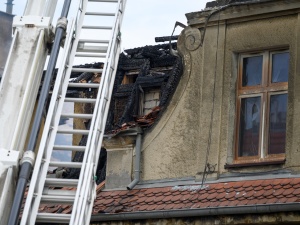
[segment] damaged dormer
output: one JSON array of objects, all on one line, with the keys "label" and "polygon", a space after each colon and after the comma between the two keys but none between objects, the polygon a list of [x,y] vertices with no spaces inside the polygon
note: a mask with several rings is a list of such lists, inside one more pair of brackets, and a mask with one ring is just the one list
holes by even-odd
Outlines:
[{"label": "damaged dormer", "polygon": [[[127,50],[126,53],[122,53],[119,60],[118,69],[111,105],[111,109],[109,113],[106,130],[109,131],[121,128],[125,124],[133,121],[138,122],[139,118],[148,114],[154,109],[156,111],[161,110],[166,106],[171,95],[174,92],[182,71],[182,66],[181,59],[170,54],[169,45],[165,44],[166,45],[149,46]],[[139,124],[145,127],[152,125],[153,121],[149,121],[149,124]],[[173,48],[176,48],[176,44],[173,44]]]},{"label": "damaged dormer", "polygon": [[[106,174],[108,175],[107,186],[112,188],[119,187],[124,187],[132,181],[133,177],[133,157],[135,149],[137,134],[150,127],[156,122],[168,104],[172,96],[181,77],[183,67],[181,58],[170,54],[170,48],[169,44],[160,44],[162,45],[148,46],[126,50],[120,56],[107,120],[106,125],[107,138],[105,138],[100,156],[97,172],[97,184],[105,179]],[[72,73],[72,78],[71,82],[78,83],[99,83],[101,79],[101,74],[93,73]],[[94,89],[87,89],[83,91],[79,91],[75,88],[69,91],[68,96],[74,96],[82,98],[89,98],[97,94]],[[90,113],[94,107],[92,103],[76,103],[73,110],[77,113]],[[78,129],[87,129],[90,125],[90,120],[74,119],[74,126]],[[64,172],[64,177],[69,178],[74,178],[79,176],[79,169],[71,169]],[[81,136],[73,135],[73,141],[80,145],[85,146],[87,139],[85,136]],[[83,152],[76,152],[73,156],[73,161],[78,162],[82,161],[83,156]],[[77,66],[77,67],[102,68],[104,64],[98,63]],[[114,167],[115,172],[120,165],[119,174],[111,173],[109,167]],[[172,48],[176,50],[176,43],[172,43]],[[110,161],[106,170],[107,163],[106,160],[107,156]]]}]

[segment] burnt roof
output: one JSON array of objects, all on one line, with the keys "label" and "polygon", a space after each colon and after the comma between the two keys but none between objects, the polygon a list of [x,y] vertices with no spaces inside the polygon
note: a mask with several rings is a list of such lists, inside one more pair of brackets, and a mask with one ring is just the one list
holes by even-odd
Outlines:
[{"label": "burnt roof", "polygon": [[[148,46],[126,50],[126,53],[121,53],[119,60],[108,116],[106,126],[106,133],[115,133],[128,128],[139,126],[144,128],[148,128],[157,120],[158,116],[167,105],[177,86],[182,74],[183,67],[181,58],[174,56],[170,53],[170,48],[169,44],[159,44],[161,45]],[[141,89],[147,90],[156,88],[160,88],[160,94],[159,105],[153,108],[150,113],[143,115],[138,115],[137,111],[140,102],[139,95]],[[97,78],[101,75],[92,73],[72,73],[72,82],[101,82]],[[102,148],[97,171],[97,183],[101,182],[105,179],[106,161],[106,151]],[[65,173],[65,178],[78,178],[81,169],[72,168]],[[79,92],[75,87],[67,95],[74,95],[83,94],[86,96],[96,95],[98,93],[88,90]],[[132,83],[126,84],[122,83],[124,76],[129,73],[134,73],[137,79]],[[77,162],[81,162],[85,153],[80,152],[76,152],[71,161]],[[103,63],[97,63],[93,64],[88,64],[77,66],[87,68],[103,68]],[[80,141],[79,146],[85,146],[87,141],[87,136],[83,136]],[[88,114],[91,109],[91,104],[86,104],[84,109]],[[177,44],[172,42],[172,48],[176,50]],[[90,125],[90,120],[85,123],[87,129]]]}]

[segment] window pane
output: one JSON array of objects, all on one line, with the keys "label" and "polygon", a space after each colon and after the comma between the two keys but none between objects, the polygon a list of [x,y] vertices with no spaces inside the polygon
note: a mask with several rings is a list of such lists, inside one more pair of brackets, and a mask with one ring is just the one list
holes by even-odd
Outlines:
[{"label": "window pane", "polygon": [[239,144],[238,155],[239,157],[248,156],[254,156],[258,155],[259,146],[260,126],[261,99],[260,97],[252,97],[250,98],[243,98],[241,101],[240,122],[239,139]]},{"label": "window pane", "polygon": [[257,56],[253,57],[243,58],[243,69],[242,86],[254,86],[259,85],[261,84],[262,76],[262,70],[263,56]]},{"label": "window pane", "polygon": [[270,113],[269,117],[270,121],[269,136],[269,147],[268,154],[278,154],[283,153],[285,152],[286,130],[286,125],[287,103],[287,94],[282,94],[278,95],[272,95],[270,99]]},{"label": "window pane", "polygon": [[280,53],[276,54],[273,54],[272,59],[272,83],[283,82],[288,82],[289,64],[289,53]]}]

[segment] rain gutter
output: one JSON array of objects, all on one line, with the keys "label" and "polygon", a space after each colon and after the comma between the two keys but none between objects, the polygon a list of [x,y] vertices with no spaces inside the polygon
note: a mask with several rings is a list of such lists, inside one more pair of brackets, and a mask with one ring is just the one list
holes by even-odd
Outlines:
[{"label": "rain gutter", "polygon": [[267,213],[284,212],[299,211],[300,203],[285,203],[283,204],[262,205],[242,206],[227,207],[209,208],[192,209],[174,210],[148,211],[141,211],[130,213],[106,214],[102,214],[92,215],[91,222],[109,221],[132,220],[158,219],[177,218],[190,217],[213,216],[225,215],[248,214],[256,214]]}]

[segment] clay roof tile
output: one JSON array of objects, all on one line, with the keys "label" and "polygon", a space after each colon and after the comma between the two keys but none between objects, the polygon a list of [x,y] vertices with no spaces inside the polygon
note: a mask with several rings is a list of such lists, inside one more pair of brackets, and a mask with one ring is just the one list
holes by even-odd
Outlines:
[{"label": "clay roof tile", "polygon": [[[199,186],[194,186],[153,188],[115,191],[98,191],[98,195],[95,201],[95,205],[93,211],[94,214],[101,213],[118,213],[127,212],[150,211],[199,208],[235,206],[242,206],[260,204],[271,204],[300,202],[300,178],[287,178],[285,179],[271,179],[252,181],[240,181],[210,184],[209,187],[200,189]],[[71,205],[41,205],[39,211],[44,212],[54,212],[70,213],[72,209]]]}]

